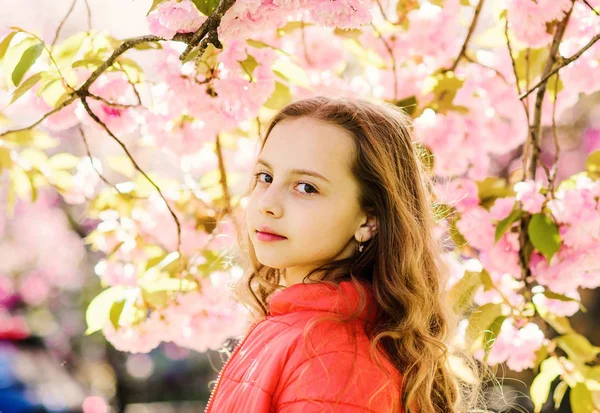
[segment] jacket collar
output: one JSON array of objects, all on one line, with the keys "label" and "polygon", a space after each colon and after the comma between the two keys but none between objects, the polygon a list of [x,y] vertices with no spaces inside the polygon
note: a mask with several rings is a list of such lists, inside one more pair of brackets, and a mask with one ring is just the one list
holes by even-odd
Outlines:
[{"label": "jacket collar", "polygon": [[[306,284],[298,283],[277,291],[270,296],[269,301],[269,315],[275,316],[300,311],[321,311],[344,315],[348,315],[357,308],[360,298],[360,294],[357,288],[349,281],[346,280],[339,283],[340,292],[335,288],[327,284],[319,282]],[[372,288],[369,282],[360,279],[361,285],[366,289],[367,306],[358,317],[363,320],[372,319],[375,315],[375,306],[373,305]]]}]

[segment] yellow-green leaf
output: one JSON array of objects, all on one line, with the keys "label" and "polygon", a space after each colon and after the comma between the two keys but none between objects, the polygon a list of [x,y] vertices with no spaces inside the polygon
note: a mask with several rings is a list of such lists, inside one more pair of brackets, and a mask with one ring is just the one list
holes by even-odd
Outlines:
[{"label": "yellow-green leaf", "polygon": [[554,391],[553,397],[554,405],[555,410],[559,410],[561,404],[567,389],[568,389],[568,384],[564,381],[560,381],[557,385]]},{"label": "yellow-green leaf", "polygon": [[287,86],[279,82],[276,82],[274,92],[264,104],[265,107],[276,110],[280,109],[289,103],[293,100],[292,94]]},{"label": "yellow-green leaf", "polygon": [[471,350],[474,350],[474,346],[478,346],[480,344],[475,340],[487,331],[492,323],[500,316],[502,315],[502,308],[500,303],[488,303],[474,310],[469,318],[469,322],[466,333],[466,337],[471,344]]},{"label": "yellow-green leaf", "polygon": [[595,409],[591,393],[584,383],[577,383],[576,386],[571,389],[570,396],[571,409],[573,413],[589,413],[597,411],[597,409]]},{"label": "yellow-green leaf", "polygon": [[592,345],[586,337],[576,333],[570,333],[555,338],[553,339],[559,347],[565,351],[571,360],[580,360],[584,362],[592,362],[600,352],[600,347]]},{"label": "yellow-green leaf", "polygon": [[462,278],[452,286],[448,293],[448,298],[452,304],[456,313],[463,314],[472,304],[472,300],[477,290],[481,285],[481,278],[479,273],[473,272],[465,272]]},{"label": "yellow-green leaf", "polygon": [[122,286],[113,286],[103,291],[94,298],[90,303],[86,311],[86,317],[87,329],[85,333],[87,336],[102,329],[110,319],[110,313],[114,302],[124,299],[125,288]]},{"label": "yellow-green leaf", "polygon": [[12,32],[5,36],[1,43],[0,44],[0,60],[2,60],[3,59],[10,44],[13,38],[17,33],[18,32]]},{"label": "yellow-green leaf", "polygon": [[122,300],[116,301],[112,304],[110,311],[109,318],[114,329],[117,330],[119,327],[119,321],[122,313],[125,306],[126,301],[127,300],[123,299]]},{"label": "yellow-green leaf", "polygon": [[50,167],[56,170],[67,170],[75,167],[80,163],[80,158],[72,154],[68,153],[60,153],[53,156],[49,159],[49,163]]},{"label": "yellow-green leaf", "polygon": [[556,357],[552,357],[542,361],[540,372],[534,379],[531,385],[530,390],[531,398],[534,403],[534,409],[535,413],[539,413],[543,405],[548,399],[551,385],[554,380],[561,374],[563,370],[560,363]]},{"label": "yellow-green leaf", "polygon": [[25,74],[37,60],[41,54],[44,49],[44,43],[39,43],[30,47],[24,52],[12,73],[11,77],[12,81],[15,86],[19,86],[22,79]]},{"label": "yellow-green leaf", "polygon": [[14,91],[9,104],[13,103],[20,97],[28,91],[40,81],[46,72],[38,72],[31,76],[24,82]]},{"label": "yellow-green leaf", "polygon": [[9,148],[3,147],[0,146],[0,176],[2,175],[2,171],[5,169],[11,169],[13,165],[13,161],[11,156],[11,152]]}]

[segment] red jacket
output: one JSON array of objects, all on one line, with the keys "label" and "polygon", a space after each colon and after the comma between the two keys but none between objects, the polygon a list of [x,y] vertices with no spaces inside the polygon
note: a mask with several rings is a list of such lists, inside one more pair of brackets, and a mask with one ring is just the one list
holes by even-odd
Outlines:
[{"label": "red jacket", "polygon": [[[346,314],[356,307],[359,297],[358,292],[348,280],[340,283],[342,294],[324,283],[296,284],[274,293],[269,300],[269,313],[266,318],[252,324],[223,367],[208,402],[205,413],[290,413],[337,412],[360,413],[369,412],[380,413],[391,412],[392,396],[398,400],[401,376],[380,351],[379,360],[390,373],[390,382],[369,354],[370,343],[362,326],[366,319],[375,316],[368,282],[362,282],[367,289],[368,304],[360,319],[350,322],[357,328],[355,348],[349,331],[344,326],[328,321],[318,324],[307,339],[307,348],[303,344],[303,329],[312,318],[325,315],[329,312]],[[377,392],[387,382],[383,390]],[[370,405],[368,400],[374,396]]]}]

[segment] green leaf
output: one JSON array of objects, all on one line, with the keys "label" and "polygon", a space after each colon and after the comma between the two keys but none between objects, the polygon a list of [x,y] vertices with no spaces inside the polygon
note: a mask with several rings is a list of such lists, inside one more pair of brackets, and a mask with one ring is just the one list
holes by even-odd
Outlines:
[{"label": "green leaf", "polygon": [[570,396],[571,409],[573,413],[588,413],[596,411],[593,401],[591,393],[584,383],[577,383],[576,386],[571,389]]},{"label": "green leaf", "polygon": [[25,74],[37,60],[41,54],[44,49],[44,43],[39,43],[35,45],[30,47],[24,52],[12,73],[12,80],[14,85],[17,86],[19,85],[22,79]]},{"label": "green leaf", "polygon": [[102,329],[109,320],[113,304],[114,303],[123,299],[125,290],[124,286],[113,286],[103,291],[94,298],[90,303],[86,311],[86,317],[87,329],[85,333],[87,336]]},{"label": "green leaf", "polygon": [[557,345],[567,353],[570,359],[578,361],[589,362],[593,361],[600,352],[600,348],[591,344],[586,337],[576,333],[570,333],[554,338],[553,340]]},{"label": "green leaf", "polygon": [[123,299],[122,300],[114,302],[111,307],[110,312],[109,318],[114,329],[117,330],[119,327],[119,321],[122,313],[125,306],[126,301],[127,300]]},{"label": "green leaf", "polygon": [[502,315],[502,307],[500,303],[488,303],[474,310],[470,316],[468,326],[466,332],[466,336],[470,344],[472,350],[478,347],[480,343],[476,339],[485,333],[496,319]]},{"label": "green leaf", "polygon": [[563,371],[559,361],[555,356],[542,361],[540,372],[534,379],[531,385],[530,390],[531,398],[534,403],[534,412],[539,413],[544,403],[548,400],[551,384]]},{"label": "green leaf", "polygon": [[276,110],[280,109],[292,101],[293,97],[288,87],[280,82],[276,82],[274,92],[264,104],[265,107]]},{"label": "green leaf", "polygon": [[529,237],[534,247],[544,255],[549,263],[554,254],[559,250],[561,240],[557,226],[551,218],[541,212],[533,215],[528,226],[528,231]]},{"label": "green leaf", "polygon": [[567,383],[564,381],[560,381],[556,387],[553,394],[554,406],[555,410],[559,410],[561,404],[565,394],[568,387]]},{"label": "green leaf", "polygon": [[479,273],[473,272],[465,272],[462,278],[452,286],[448,293],[448,298],[453,305],[454,311],[462,315],[472,304],[473,297],[478,289],[481,285],[481,278]]},{"label": "green leaf", "polygon": [[192,0],[192,1],[196,7],[200,12],[206,16],[209,16],[217,7],[219,3],[219,0]]},{"label": "green leaf", "polygon": [[39,82],[42,78],[46,72],[38,72],[31,76],[24,82],[14,91],[10,101],[9,105],[13,103],[24,94]]},{"label": "green leaf", "polygon": [[0,60],[2,60],[7,51],[11,41],[12,41],[13,37],[18,33],[16,32],[11,32],[5,37],[4,38],[0,44]]},{"label": "green leaf", "polygon": [[523,211],[519,209],[514,209],[509,215],[498,223],[496,227],[495,234],[495,242],[497,243],[499,239],[503,236],[506,231],[517,221],[523,216]]}]

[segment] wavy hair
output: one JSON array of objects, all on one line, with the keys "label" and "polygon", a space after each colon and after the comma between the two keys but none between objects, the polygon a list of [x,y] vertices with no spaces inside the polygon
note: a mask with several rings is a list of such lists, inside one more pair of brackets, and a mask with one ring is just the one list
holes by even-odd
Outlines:
[{"label": "wavy hair", "polygon": [[[446,342],[454,337],[460,316],[454,313],[445,291],[449,270],[443,258],[444,243],[435,236],[435,228],[438,223],[434,211],[433,178],[427,171],[423,147],[413,141],[412,118],[402,110],[390,104],[378,104],[362,98],[334,98],[318,96],[292,102],[279,111],[271,120],[259,145],[262,150],[274,126],[287,119],[308,117],[341,127],[353,137],[356,148],[351,170],[359,186],[358,201],[362,209],[375,215],[378,221],[376,234],[365,243],[364,251],[352,257],[328,263],[314,270],[304,278],[303,282],[318,274],[325,274],[330,281],[322,277],[315,281],[336,284],[343,280],[368,282],[378,310],[374,322],[365,328],[371,343],[371,355],[377,347],[383,349],[385,355],[401,373],[402,383],[399,392],[405,411],[413,413],[463,412],[474,410],[480,400],[481,380],[474,360],[459,349],[452,349]],[[258,262],[246,228],[238,228],[240,258],[248,269],[233,288],[237,299],[251,309],[253,316],[260,319],[268,315],[268,297],[277,290],[284,271],[262,265]],[[459,379],[457,374],[449,367],[449,355],[454,354],[467,366],[475,380],[468,383]],[[255,180],[250,183],[249,192],[257,185]],[[361,300],[363,309],[367,301]]]}]

